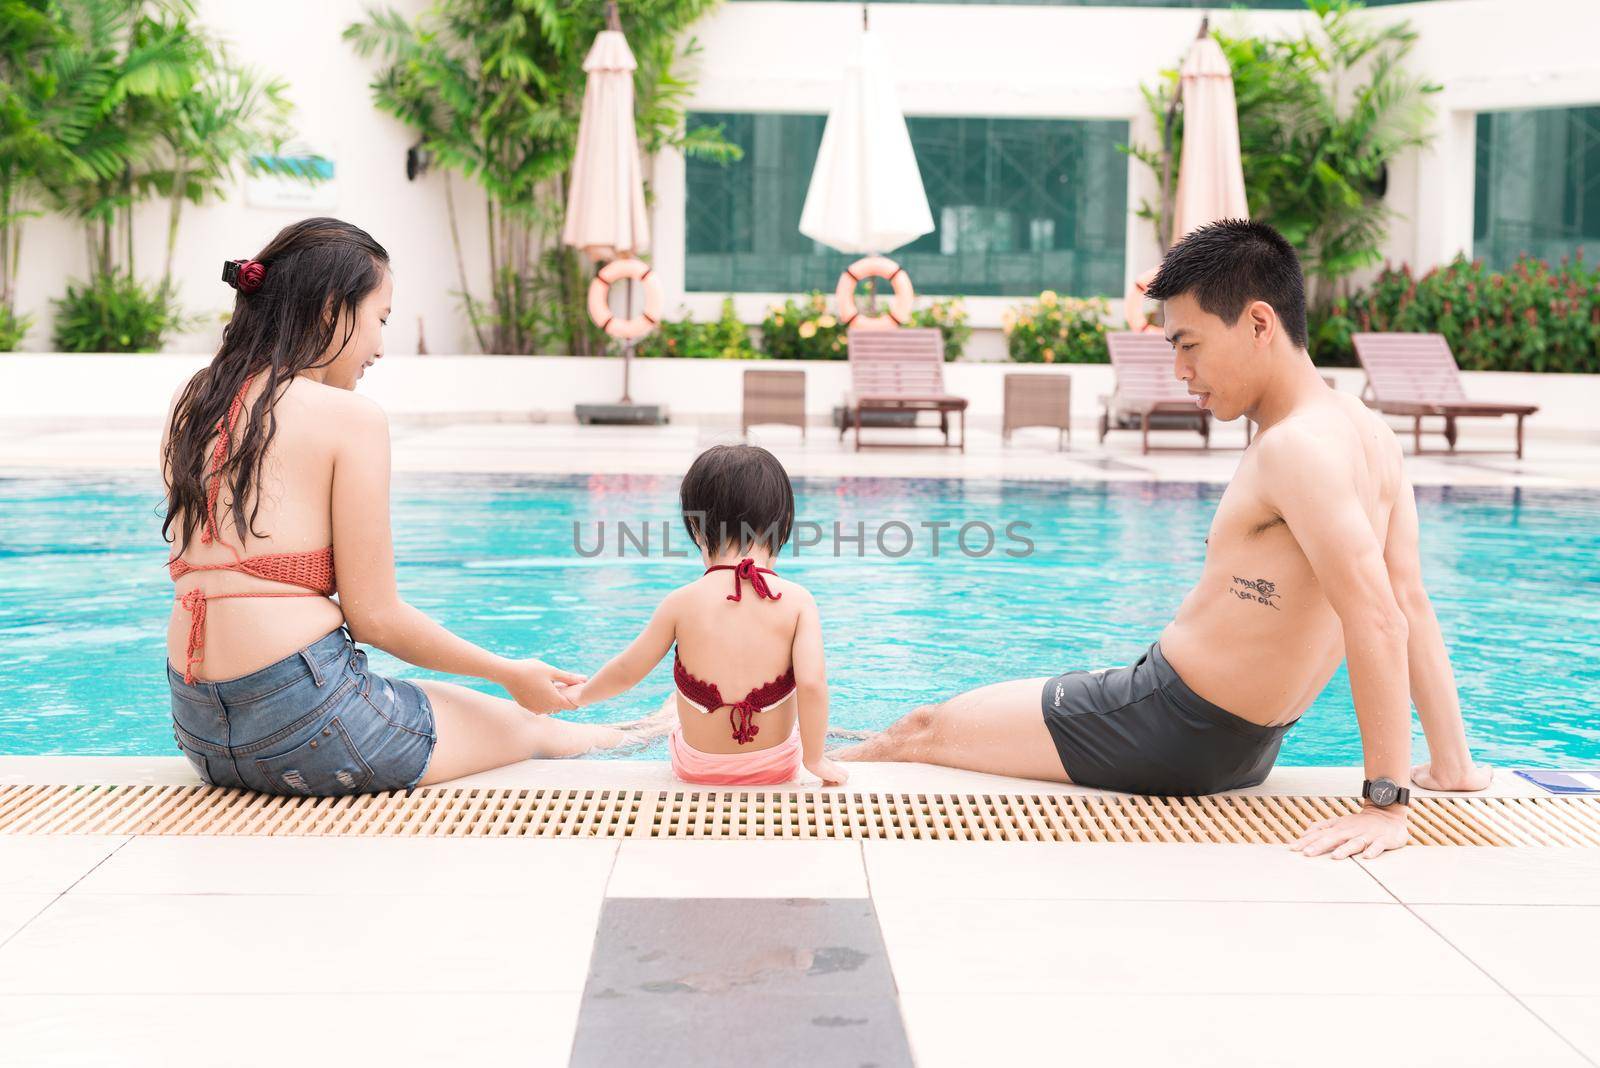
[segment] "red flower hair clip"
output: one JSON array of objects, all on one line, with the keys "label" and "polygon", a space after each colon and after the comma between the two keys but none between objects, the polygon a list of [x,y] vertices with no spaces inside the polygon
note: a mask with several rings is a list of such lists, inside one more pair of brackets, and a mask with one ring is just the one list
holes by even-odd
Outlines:
[{"label": "red flower hair clip", "polygon": [[264,280],[266,268],[263,263],[250,259],[225,261],[222,274],[222,280],[243,294],[250,295],[259,289]]}]

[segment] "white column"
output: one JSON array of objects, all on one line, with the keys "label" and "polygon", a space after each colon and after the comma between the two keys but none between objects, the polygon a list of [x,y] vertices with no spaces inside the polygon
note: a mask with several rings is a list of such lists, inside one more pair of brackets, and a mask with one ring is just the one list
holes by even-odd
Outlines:
[{"label": "white column", "polygon": [[653,160],[651,190],[653,204],[651,209],[652,251],[649,258],[659,278],[663,294],[663,312],[668,318],[677,319],[686,293],[686,168],[682,151],[670,147],[662,150]]}]

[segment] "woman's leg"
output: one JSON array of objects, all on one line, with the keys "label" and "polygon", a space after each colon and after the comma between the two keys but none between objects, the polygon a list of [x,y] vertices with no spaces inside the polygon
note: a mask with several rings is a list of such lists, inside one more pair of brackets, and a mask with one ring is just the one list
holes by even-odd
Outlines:
[{"label": "woman's leg", "polygon": [[1059,782],[1069,781],[1043,716],[1041,699],[1046,678],[1001,682],[961,694],[939,704],[921,706],[869,740],[832,754],[838,759],[856,761],[919,762],[1016,777]]},{"label": "woman's leg", "polygon": [[677,696],[675,692],[668,694],[660,708],[656,712],[645,718],[622,726],[635,732],[629,741],[644,743],[669,734],[679,721]]},{"label": "woman's leg", "polygon": [[429,699],[434,715],[436,743],[422,786],[442,782],[532,758],[562,758],[641,741],[648,733],[639,727],[655,719],[617,726],[573,723],[553,716],[532,714],[514,702],[451,683],[432,680],[416,680]]}]

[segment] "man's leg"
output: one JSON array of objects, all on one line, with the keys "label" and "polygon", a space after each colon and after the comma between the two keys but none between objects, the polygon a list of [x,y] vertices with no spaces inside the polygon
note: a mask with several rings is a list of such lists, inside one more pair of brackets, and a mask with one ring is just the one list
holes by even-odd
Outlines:
[{"label": "man's leg", "polygon": [[873,738],[833,754],[837,759],[857,761],[920,762],[995,774],[1060,782],[1069,781],[1043,717],[1041,700],[1046,677],[998,683],[976,689],[937,704],[921,706]]}]

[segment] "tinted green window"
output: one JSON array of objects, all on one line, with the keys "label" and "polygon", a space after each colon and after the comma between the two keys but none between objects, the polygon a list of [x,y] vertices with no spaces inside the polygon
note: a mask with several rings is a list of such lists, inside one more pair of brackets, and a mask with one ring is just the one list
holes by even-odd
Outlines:
[{"label": "tinted green window", "polygon": [[[1129,135],[1126,121],[914,117],[907,121],[936,230],[890,254],[909,271],[920,294],[1025,295],[1047,288],[1083,296],[1119,293],[1123,284],[1128,159],[1116,149]],[[825,122],[824,116],[781,114],[693,113],[689,126],[722,125],[726,137],[744,148],[743,160],[725,165],[692,159],[687,162],[686,217],[686,288],[691,291],[798,292],[831,288],[850,259],[799,234],[798,225]]]},{"label": "tinted green window", "polygon": [[1474,255],[1498,270],[1509,266],[1522,251],[1554,263],[1586,244],[1591,258],[1600,253],[1600,106],[1479,113],[1477,120]]}]

